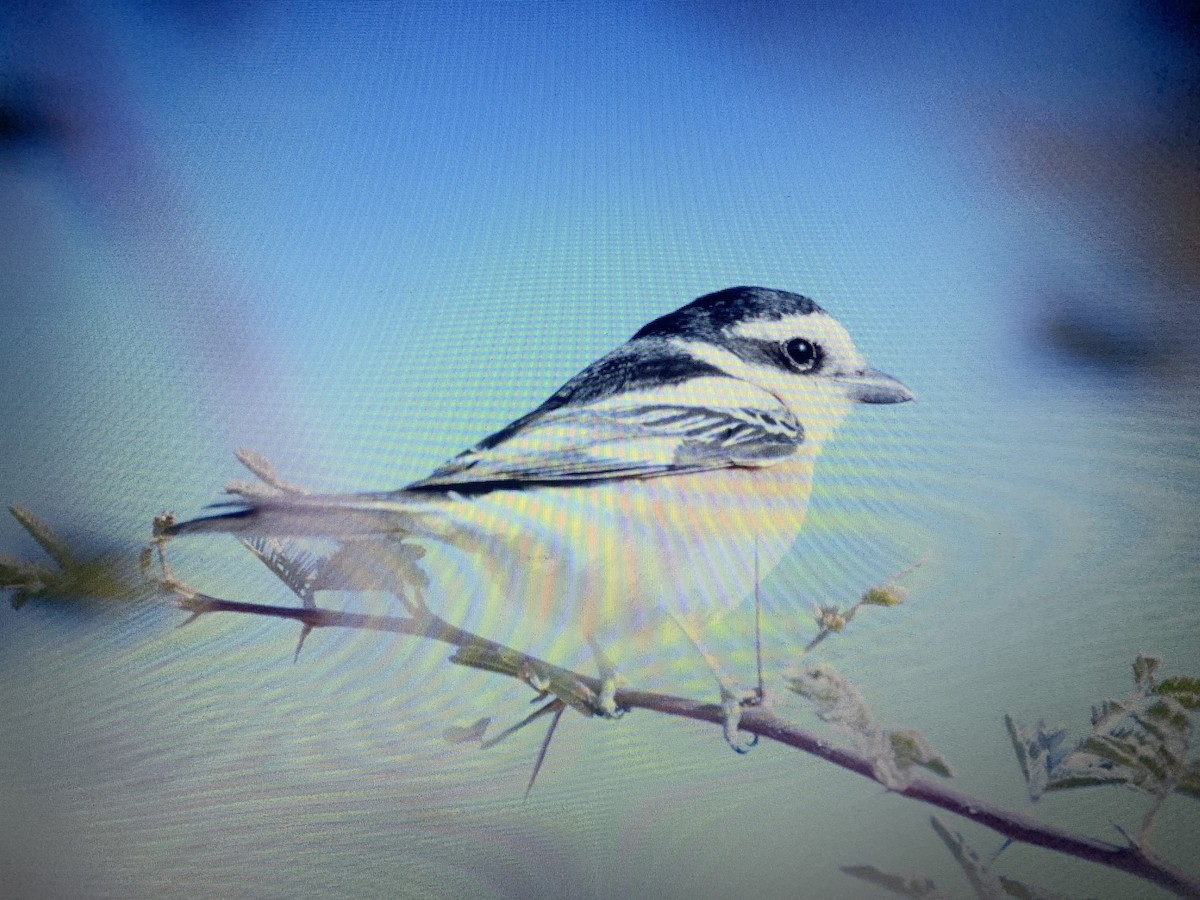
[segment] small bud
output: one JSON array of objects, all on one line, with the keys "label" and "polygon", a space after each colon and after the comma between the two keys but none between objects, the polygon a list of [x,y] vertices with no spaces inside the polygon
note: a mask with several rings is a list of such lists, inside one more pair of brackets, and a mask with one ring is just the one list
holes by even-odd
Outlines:
[{"label": "small bud", "polygon": [[900,605],[904,600],[907,594],[905,589],[897,585],[887,585],[869,588],[863,595],[861,599],[861,604],[888,607]]},{"label": "small bud", "polygon": [[819,628],[824,631],[839,632],[845,627],[847,619],[838,606],[834,605],[828,606],[813,604],[813,616]]},{"label": "small bud", "polygon": [[163,537],[168,529],[175,524],[176,519],[173,513],[169,511],[165,511],[161,515],[154,517],[152,534],[156,538]]}]

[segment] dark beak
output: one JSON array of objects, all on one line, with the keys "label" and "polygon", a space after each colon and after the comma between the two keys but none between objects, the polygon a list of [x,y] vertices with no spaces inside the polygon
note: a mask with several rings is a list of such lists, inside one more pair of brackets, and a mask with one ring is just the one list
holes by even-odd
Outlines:
[{"label": "dark beak", "polygon": [[842,385],[846,390],[848,398],[855,402],[874,404],[892,404],[914,400],[914,394],[898,380],[882,372],[871,369],[867,369],[847,374],[833,376],[833,380]]}]

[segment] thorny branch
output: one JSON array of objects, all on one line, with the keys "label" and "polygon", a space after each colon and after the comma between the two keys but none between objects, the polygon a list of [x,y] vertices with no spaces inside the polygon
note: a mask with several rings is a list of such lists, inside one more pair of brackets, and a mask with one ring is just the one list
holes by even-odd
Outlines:
[{"label": "thorny branch", "polygon": [[[490,720],[481,719],[470,727],[446,729],[448,741],[478,740],[489,747],[535,720],[552,715],[528,786],[532,787],[558,722],[568,705],[587,716],[640,709],[722,725],[729,713],[722,705],[632,689],[565,669],[454,626],[427,609],[421,595],[426,582],[417,565],[421,551],[404,545],[381,548],[375,558],[345,546],[329,560],[289,551],[271,540],[246,545],[302,600],[298,608],[223,599],[195,591],[172,576],[163,547],[168,516],[156,520],[156,541],[141,554],[141,584],[112,559],[78,560],[47,526],[22,507],[11,511],[52,558],[53,567],[0,556],[0,589],[14,590],[13,607],[40,596],[131,599],[161,590],[192,616],[183,625],[211,613],[226,612],[294,620],[303,627],[296,655],[311,630],[331,627],[386,632],[439,641],[457,647],[450,661],[518,679],[547,701],[525,719],[485,742],[481,739]],[[1156,795],[1137,837],[1119,845],[1073,833],[927,780],[887,772],[871,753],[836,745],[756,704],[742,710],[740,730],[804,751],[878,783],[887,790],[953,812],[1009,839],[1087,860],[1142,878],[1181,896],[1200,898],[1200,879],[1162,860],[1145,842],[1149,823],[1166,795],[1176,790],[1200,796],[1197,763],[1156,780],[1142,777],[1159,772],[1171,735],[1185,750],[1190,729],[1182,710],[1200,709],[1200,679],[1176,677],[1155,683],[1156,658],[1139,656],[1133,667],[1138,689],[1127,701],[1106,703],[1093,714],[1093,734],[1069,754],[1061,747],[1065,732],[1020,726],[1005,719],[1033,800],[1044,790],[1088,784],[1124,782]],[[318,608],[314,598],[318,589],[387,589],[404,604],[406,616],[367,615]],[[814,609],[819,631],[804,653],[846,625],[862,606],[894,606],[903,600],[903,590],[894,583],[903,573],[884,586],[871,589],[847,611],[831,605]],[[889,739],[909,762],[948,775],[942,759],[904,731],[874,733]],[[887,875],[868,866],[848,867],[846,872],[912,896],[931,896],[932,882]],[[935,828],[976,876],[1019,896],[1030,894],[1007,889],[1009,880],[990,874],[958,836],[936,823]],[[834,673],[817,665],[790,679],[793,689],[819,702]],[[845,704],[845,695],[828,703],[826,722],[870,717],[865,705]],[[1145,729],[1143,736],[1123,725],[1121,716],[1137,720]],[[150,578],[150,564],[157,553],[162,578]],[[334,563],[344,564],[355,572],[350,580]],[[1133,768],[1144,757],[1155,765]]]},{"label": "thorny branch", "polygon": [[[1116,844],[1080,835],[918,777],[901,787],[887,785],[877,776],[873,760],[786,720],[760,705],[745,708],[739,727],[746,732],[798,749],[876,782],[896,793],[944,809],[984,826],[1009,839],[1084,859],[1143,878],[1180,896],[1200,898],[1200,879],[1169,864],[1140,843]],[[283,607],[222,599],[196,592],[170,579],[162,585],[176,595],[180,607],[192,613],[192,620],[206,614],[222,612],[268,616],[298,621],[309,629],[335,627],[391,632],[435,640],[459,647],[450,660],[516,678],[545,694],[548,689],[558,697],[529,718],[554,712],[552,729],[567,704],[589,716],[596,713],[595,701],[602,688],[602,680],[565,669],[461,629],[426,611],[404,617],[356,614],[316,608]],[[721,725],[725,714],[721,705],[658,693],[618,687],[614,699],[619,710],[641,709]],[[539,767],[549,742],[548,735],[538,755]]]}]

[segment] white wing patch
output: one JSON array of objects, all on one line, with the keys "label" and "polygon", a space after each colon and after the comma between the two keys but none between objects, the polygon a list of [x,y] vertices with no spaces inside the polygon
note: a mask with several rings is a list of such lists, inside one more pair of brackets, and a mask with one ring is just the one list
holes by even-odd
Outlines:
[{"label": "white wing patch", "polygon": [[736,392],[743,405],[723,407],[682,403],[679,393],[642,392],[618,404],[608,400],[582,407],[561,407],[527,422],[504,441],[487,448],[477,447],[447,462],[426,478],[408,486],[408,490],[450,489],[463,492],[617,479],[653,477],[735,467],[765,467],[795,455],[805,436],[801,424],[774,396],[757,388],[747,392],[743,382]]}]

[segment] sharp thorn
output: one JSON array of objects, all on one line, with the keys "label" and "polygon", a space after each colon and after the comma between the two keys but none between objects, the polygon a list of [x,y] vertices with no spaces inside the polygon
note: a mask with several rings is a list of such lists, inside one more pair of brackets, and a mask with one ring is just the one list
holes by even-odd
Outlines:
[{"label": "sharp thorn", "polygon": [[532,713],[517,723],[509,727],[492,738],[481,743],[481,749],[488,749],[498,744],[503,740],[547,713],[554,712],[561,709],[565,702],[557,698]]},{"label": "sharp thorn", "polygon": [[1006,838],[999,848],[996,851],[989,861],[989,866],[994,864],[999,858],[1004,851],[1014,844],[1014,840],[1011,838]]},{"label": "sharp thorn", "polygon": [[302,648],[308,635],[313,631],[313,626],[309,624],[304,624],[295,650],[293,662],[297,662]]},{"label": "sharp thorn", "polygon": [[547,753],[551,741],[558,723],[566,707],[565,702],[556,699],[552,705],[557,704],[557,708],[551,721],[538,753],[530,779],[523,798],[523,803],[528,800]]}]

